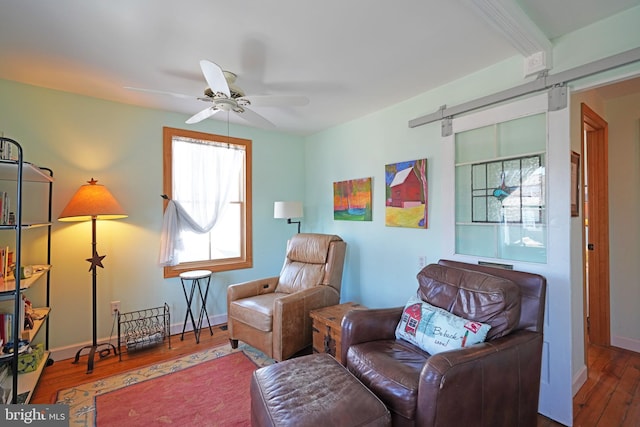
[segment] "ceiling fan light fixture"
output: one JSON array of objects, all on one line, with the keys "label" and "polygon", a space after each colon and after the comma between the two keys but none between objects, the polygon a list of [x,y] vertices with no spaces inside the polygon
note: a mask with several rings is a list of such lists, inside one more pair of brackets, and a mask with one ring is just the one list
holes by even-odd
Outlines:
[{"label": "ceiling fan light fixture", "polygon": [[246,95],[243,89],[236,85],[235,82],[238,76],[234,73],[226,70],[222,70],[223,74],[227,82],[228,87],[230,92],[231,98],[235,99],[238,98],[243,97]]},{"label": "ceiling fan light fixture", "polygon": [[235,111],[238,106],[237,102],[235,100],[231,99],[224,98],[220,98],[218,99],[214,99],[214,103],[216,108],[223,111],[227,111],[227,112],[232,110]]},{"label": "ceiling fan light fixture", "polygon": [[[215,92],[209,87],[208,87],[204,89],[204,96],[212,99],[207,99],[205,100],[219,99],[217,98],[225,99],[229,99],[229,97],[223,92]],[[198,98],[201,99],[203,98]]]},{"label": "ceiling fan light fixture", "polygon": [[236,74],[229,71],[224,71],[216,64],[207,60],[201,60],[200,65],[203,75],[208,85],[204,90],[203,96],[191,96],[151,89],[133,88],[127,88],[147,92],[171,95],[180,98],[193,98],[197,100],[210,103],[210,107],[203,109],[186,120],[186,124],[194,124],[211,117],[220,111],[233,112],[251,124],[266,128],[272,128],[276,126],[260,114],[254,111],[252,107],[302,106],[309,104],[309,98],[298,96],[261,95],[253,96],[246,96],[243,89],[235,85]]},{"label": "ceiling fan light fixture", "polygon": [[237,77],[238,76],[234,73],[230,71],[226,70],[222,70],[224,76],[228,84],[233,83],[236,81]]}]

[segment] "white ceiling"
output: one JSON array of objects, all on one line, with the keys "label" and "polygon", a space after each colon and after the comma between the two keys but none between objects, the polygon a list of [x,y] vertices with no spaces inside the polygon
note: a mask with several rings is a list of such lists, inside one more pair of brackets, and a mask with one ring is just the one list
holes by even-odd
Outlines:
[{"label": "white ceiling", "polygon": [[[307,135],[384,108],[520,53],[462,0],[406,0],[399,2],[376,0],[244,0],[226,1],[204,0],[115,0],[103,1],[71,0],[42,1],[0,0],[0,78],[130,104],[191,115],[208,106],[204,102],[123,89],[128,86],[200,96],[206,85],[199,68],[199,61],[206,58],[239,75],[236,83],[249,95],[304,95],[310,99],[309,105],[302,107],[254,107],[255,111],[274,123],[279,130],[301,135]],[[550,40],[639,4],[640,0],[514,0]],[[213,118],[226,120],[226,115],[220,113]],[[247,124],[244,120],[231,118],[232,122]]]}]

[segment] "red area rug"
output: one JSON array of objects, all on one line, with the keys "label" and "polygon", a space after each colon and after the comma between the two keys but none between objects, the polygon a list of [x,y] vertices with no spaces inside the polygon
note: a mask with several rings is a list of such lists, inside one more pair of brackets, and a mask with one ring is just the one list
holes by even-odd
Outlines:
[{"label": "red area rug", "polygon": [[180,426],[250,426],[250,408],[249,389],[251,374],[257,367],[244,353],[238,352],[170,374],[97,396],[96,401],[96,426],[118,426],[137,427],[173,425]]},{"label": "red area rug", "polygon": [[96,426],[119,426],[136,427],[176,425],[181,427],[186,426],[247,426],[251,424],[251,412],[249,394],[249,383],[252,372],[258,367],[243,353],[235,353],[167,375],[107,393],[101,395],[96,398]]},{"label": "red area rug", "polygon": [[249,385],[252,372],[259,367],[275,363],[262,353],[248,346],[241,344],[239,349],[232,351],[228,345],[207,350],[179,358],[59,391],[56,403],[68,404],[70,412],[69,425],[76,427],[143,426],[250,426],[250,400]]}]

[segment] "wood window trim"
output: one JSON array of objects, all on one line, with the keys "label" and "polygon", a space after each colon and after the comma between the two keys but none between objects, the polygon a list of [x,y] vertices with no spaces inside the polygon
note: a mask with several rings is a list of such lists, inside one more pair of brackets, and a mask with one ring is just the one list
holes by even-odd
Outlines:
[{"label": "wood window trim", "polygon": [[[184,263],[173,266],[164,266],[164,278],[178,277],[182,272],[200,269],[205,269],[215,272],[226,271],[253,267],[252,234],[252,144],[251,140],[168,127],[163,127],[163,192],[170,200],[172,196],[172,137],[177,136],[205,140],[214,140],[227,143],[245,146],[245,184],[244,235],[240,238],[245,244],[241,245],[243,254],[238,258],[233,258],[217,261],[213,260]],[[163,214],[166,209],[169,200],[163,199]]]}]

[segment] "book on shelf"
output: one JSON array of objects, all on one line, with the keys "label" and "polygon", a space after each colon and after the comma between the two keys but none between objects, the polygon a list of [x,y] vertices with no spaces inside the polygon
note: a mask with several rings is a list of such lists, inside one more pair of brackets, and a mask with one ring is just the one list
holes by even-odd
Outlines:
[{"label": "book on shelf", "polygon": [[0,248],[0,277],[4,279],[4,280],[8,280],[9,279],[8,275],[9,267],[9,248],[7,247],[3,247],[5,248]]},{"label": "book on shelf", "polygon": [[[13,301],[3,301],[2,307],[0,313],[0,340],[5,344],[13,342],[14,337],[13,334],[13,323],[15,319],[15,314],[13,310]],[[18,335],[17,339],[20,341],[25,339],[24,335],[25,331],[25,302],[23,298],[21,304],[19,304],[18,321]],[[2,352],[3,346],[0,346],[0,355]]]},{"label": "book on shelf", "polygon": [[9,196],[7,192],[3,192],[2,196],[3,198],[3,203],[2,216],[1,221],[2,219],[2,224],[6,225],[9,224],[10,202]]},{"label": "book on shelf", "polygon": [[[0,339],[3,343],[3,346],[8,343],[12,342],[13,336],[13,318],[14,318],[12,313],[0,313]],[[2,352],[0,349],[0,353]]]},{"label": "book on shelf", "polygon": [[14,265],[14,252],[10,250],[11,249],[7,246],[0,249],[0,278],[3,281],[10,280],[14,279],[13,269]]},{"label": "book on shelf", "polygon": [[0,191],[0,225],[15,225],[15,217],[14,213],[10,209],[11,204],[9,194],[4,191]]},{"label": "book on shelf", "polygon": [[17,153],[14,153],[15,149],[15,148],[14,144],[4,140],[0,140],[0,160],[16,160],[16,157]]}]

